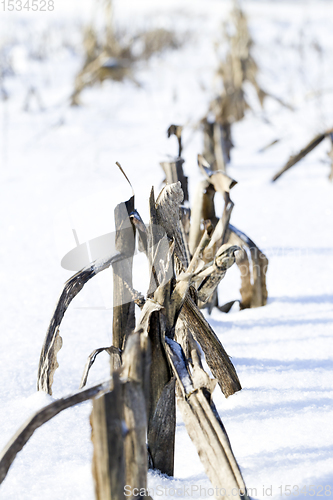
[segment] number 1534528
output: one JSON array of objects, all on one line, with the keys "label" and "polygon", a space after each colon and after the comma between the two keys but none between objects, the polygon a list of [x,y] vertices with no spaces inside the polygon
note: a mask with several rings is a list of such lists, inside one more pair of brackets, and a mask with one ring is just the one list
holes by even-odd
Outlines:
[{"label": "number 1534528", "polygon": [[1,0],[1,10],[4,11],[36,11],[46,12],[49,11],[53,11],[55,7],[54,4],[54,0]]}]

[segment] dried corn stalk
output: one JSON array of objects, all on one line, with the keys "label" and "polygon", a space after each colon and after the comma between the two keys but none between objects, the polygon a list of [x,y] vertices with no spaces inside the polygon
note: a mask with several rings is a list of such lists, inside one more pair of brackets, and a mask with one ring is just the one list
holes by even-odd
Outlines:
[{"label": "dried corn stalk", "polygon": [[56,400],[39,410],[28,419],[11,439],[7,444],[0,454],[0,485],[5,478],[11,465],[15,459],[18,452],[21,451],[34,432],[40,427],[62,411],[76,405],[93,398],[100,394],[102,394],[110,389],[110,382],[106,382],[89,388],[83,391],[78,392],[66,397]]},{"label": "dried corn stalk", "polygon": [[124,257],[118,252],[108,257],[100,259],[80,271],[73,276],[65,283],[49,325],[45,338],[40,357],[38,370],[37,383],[37,390],[45,391],[52,396],[52,386],[54,373],[58,366],[56,356],[62,344],[59,333],[60,324],[68,307],[71,302],[87,282],[97,274]]},{"label": "dried corn stalk", "polygon": [[[238,247],[243,250],[237,253],[236,262],[241,272],[241,308],[264,306],[267,302],[266,273],[267,273],[268,261],[266,257],[255,244],[243,233],[229,224],[234,205],[230,197],[230,190],[238,183],[222,171],[214,171],[203,156],[198,155],[198,165],[206,180],[199,183],[192,211],[191,227],[189,238],[189,248],[196,261],[196,267],[200,264],[199,253],[202,264],[198,268],[194,280],[200,307],[207,307],[210,314],[213,307],[217,307],[224,312],[228,312],[235,301],[229,302],[226,307],[218,305],[217,292],[217,287],[224,274],[223,268],[219,266],[218,259],[223,256],[223,251],[229,252],[231,258]],[[216,216],[214,201],[216,191],[222,193],[224,200],[224,208],[220,220]],[[205,271],[210,277],[201,283],[196,282],[200,276],[204,276]],[[210,226],[209,234],[202,228],[205,224]],[[193,272],[193,262],[189,265]]]},{"label": "dried corn stalk", "polygon": [[114,263],[113,268],[113,314],[112,335],[113,345],[117,348],[122,350],[124,346],[126,339],[130,332],[134,330],[135,326],[135,316],[134,301],[131,294],[132,284],[132,273],[133,257],[135,249],[135,227],[130,216],[134,211],[134,195],[127,202],[117,205],[114,212],[116,233],[115,242],[116,251],[127,257]]},{"label": "dried corn stalk", "polygon": [[[118,336],[114,335],[113,346],[96,349],[88,358],[81,384],[86,384],[89,371],[97,355],[104,350],[111,355],[112,388],[110,383],[86,390],[63,402],[56,404],[40,418],[32,420],[6,449],[0,462],[0,477],[5,475],[16,454],[38,426],[66,407],[96,395],[91,416],[92,440],[94,445],[93,472],[97,500],[123,499],[125,484],[140,490],[147,488],[148,457],[150,465],[169,475],[173,475],[175,430],[175,382],[184,393],[178,395],[189,430],[213,484],[227,490],[237,486],[241,494],[246,496],[246,490],[222,423],[211,400],[211,394],[215,385],[203,370],[200,361],[199,346],[201,346],[209,366],[226,397],[241,389],[236,371],[222,345],[197,306],[198,297],[202,300],[208,299],[235,260],[236,246],[223,245],[211,261],[205,263],[202,259],[213,233],[213,224],[207,224],[199,245],[191,260],[180,214],[183,193],[179,181],[164,187],[155,202],[153,189],[150,198],[150,225],[146,227],[134,206],[134,197],[116,208],[117,254],[94,263],[73,276],[66,284],[59,300],[44,343],[40,362],[38,383],[40,388],[51,391],[53,375],[56,365],[56,354],[60,346],[59,326],[69,304],[90,278],[110,265],[117,266],[114,272],[121,301],[131,305],[135,302],[141,307],[141,313],[136,330],[132,324],[130,307],[121,311],[122,324]],[[148,258],[152,277],[147,299],[131,288],[131,275],[120,260],[126,258],[130,263],[134,252],[134,234],[137,229],[140,243]],[[235,182],[220,172],[211,173],[205,165],[208,186],[227,192]],[[180,346],[173,340],[181,337],[188,356],[185,362]],[[192,371],[184,377],[187,362],[192,365]],[[130,245],[126,230],[132,237]],[[119,311],[114,307],[114,319]],[[224,473],[217,469],[218,462]]]},{"label": "dried corn stalk", "polygon": [[125,454],[124,443],[126,432],[124,424],[124,410],[123,393],[118,374],[116,372],[113,382],[113,390],[94,400],[90,421],[92,430],[91,437],[94,449],[92,463],[92,472],[95,488],[95,496],[96,500],[119,500],[123,499],[125,482]]},{"label": "dried corn stalk", "polygon": [[225,24],[223,46],[226,42],[229,50],[220,63],[216,73],[216,79],[222,84],[223,90],[216,98],[211,101],[207,114],[202,120],[204,139],[204,149],[203,154],[211,166],[212,170],[220,170],[225,171],[227,165],[230,161],[230,153],[233,146],[231,129],[234,123],[243,119],[246,111],[249,107],[243,85],[249,82],[255,90],[259,101],[262,107],[266,96],[274,97],[281,105],[292,108],[280,99],[267,93],[263,90],[258,82],[258,67],[252,55],[253,41],[249,30],[247,17],[236,0],[231,13],[232,29],[228,29],[228,24]]},{"label": "dried corn stalk", "polygon": [[[287,162],[282,168],[282,169],[275,174],[272,180],[273,182],[277,180],[280,176],[296,164],[306,156],[312,151],[326,138],[329,137],[332,145],[332,139],[333,129],[330,129],[325,132],[314,137],[298,154],[291,156]],[[331,180],[333,180],[333,159],[332,161],[331,168],[331,172],[329,178]],[[329,153],[330,158],[333,158],[332,152]]]},{"label": "dried corn stalk", "polygon": [[[99,31],[105,35],[101,37],[92,24],[85,29],[84,36],[83,45],[85,52],[85,60],[82,68],[75,78],[74,89],[71,99],[72,106],[80,104],[80,95],[83,89],[96,83],[109,79],[120,82],[126,79],[132,81],[135,85],[139,85],[134,76],[135,64],[140,60],[146,60],[156,53],[160,53],[164,50],[177,49],[181,46],[182,41],[173,31],[163,28],[159,28],[137,33],[132,36],[118,32],[114,29],[113,21],[112,0],[107,0],[102,7],[104,9],[103,16],[105,20],[105,31]],[[132,50],[136,43],[136,50]]]},{"label": "dried corn stalk", "polygon": [[172,339],[166,338],[167,351],[169,359],[177,379],[177,402],[190,437],[195,445],[206,472],[215,490],[217,499],[221,494],[228,497],[248,499],[246,487],[239,468],[231,448],[229,439],[211,398],[216,382],[210,378],[202,368],[196,349],[192,350],[192,370],[190,374],[181,346]]},{"label": "dried corn stalk", "polygon": [[243,233],[233,226],[229,224],[229,234],[228,243],[236,244],[243,248],[236,258],[236,263],[240,270],[242,283],[240,291],[242,299],[240,305],[240,309],[260,307],[266,305],[268,296],[266,284],[266,276],[268,265],[268,260],[264,253],[256,246],[254,242]]},{"label": "dried corn stalk", "polygon": [[94,350],[88,357],[84,370],[81,380],[79,389],[82,389],[86,385],[88,377],[90,370],[98,355],[99,354],[104,351],[110,355],[111,373],[119,369],[121,365],[121,350],[113,346],[109,347],[99,348]]}]

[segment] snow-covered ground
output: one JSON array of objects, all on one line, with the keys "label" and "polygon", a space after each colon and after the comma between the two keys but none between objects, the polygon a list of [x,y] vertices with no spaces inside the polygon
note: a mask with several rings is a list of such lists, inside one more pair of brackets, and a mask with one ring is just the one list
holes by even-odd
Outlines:
[{"label": "snow-covered ground", "polygon": [[[172,27],[187,39],[181,50],[165,53],[138,67],[136,77],[140,84],[108,82],[82,92],[83,107],[68,107],[74,78],[82,60],[81,44],[82,26],[91,18],[91,2],[56,0],[53,13],[0,13],[1,67],[9,69],[2,82],[9,99],[0,101],[0,205],[1,211],[0,284],[0,450],[34,410],[77,389],[86,358],[93,349],[110,344],[112,319],[111,301],[112,279],[110,270],[89,283],[69,308],[61,328],[64,345],[58,356],[60,366],[54,378],[53,397],[36,392],[36,374],[41,345],[60,289],[71,274],[59,265],[64,254],[76,245],[71,229],[75,228],[81,242],[113,230],[113,206],[129,197],[130,190],[114,163],[120,161],[135,188],[138,211],[146,218],[148,194],[152,184],[158,190],[164,177],[158,163],[177,151],[174,138],[166,139],[166,130],[171,123],[185,124],[184,139],[185,170],[190,179],[191,195],[200,176],[196,164],[196,154],[202,150],[202,136],[197,126],[217,88],[214,73],[217,63],[213,42],[221,37],[221,25],[230,10],[230,2],[220,0],[116,1],[115,18],[130,33],[139,27]],[[244,390],[225,400],[218,388],[213,395],[252,498],[278,497],[290,487],[300,497],[312,495],[309,485],[314,485],[315,496],[328,496],[333,487],[333,185],[328,181],[327,142],[323,142],[317,149],[274,184],[269,181],[290,155],[298,150],[317,133],[333,126],[333,3],[328,1],[275,2],[247,0],[242,3],[248,15],[262,87],[295,107],[293,112],[268,98],[262,111],[251,88],[246,89],[253,109],[234,129],[234,147],[229,174],[239,182],[232,192],[235,207],[231,222],[249,235],[269,257],[268,285],[269,299],[267,307],[239,312],[235,307],[228,316],[214,311],[210,320],[237,369]],[[64,412],[37,431],[17,457],[0,489],[0,499],[90,500],[94,497],[91,470],[92,449],[89,422],[90,402]],[[149,485],[153,488],[182,488],[182,497],[191,492],[207,498],[210,484],[180,418],[177,427],[175,479],[149,473]],[[236,267],[231,269],[220,288],[221,301],[239,297],[239,278]],[[90,384],[108,377],[108,355],[101,354],[91,371]],[[30,111],[23,111],[29,86],[35,86],[42,102],[43,110],[32,98]],[[143,292],[147,280],[142,271],[135,276],[135,287]],[[259,150],[274,139],[282,140],[261,154]]]}]

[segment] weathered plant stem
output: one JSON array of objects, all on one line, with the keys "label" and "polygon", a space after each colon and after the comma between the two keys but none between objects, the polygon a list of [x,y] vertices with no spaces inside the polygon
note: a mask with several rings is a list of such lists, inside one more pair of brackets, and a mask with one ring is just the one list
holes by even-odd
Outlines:
[{"label": "weathered plant stem", "polygon": [[115,209],[115,214],[116,240],[115,242],[116,250],[126,256],[126,258],[114,264],[113,269],[113,332],[113,346],[122,350],[126,339],[130,332],[134,330],[135,326],[135,313],[134,302],[128,288],[132,288],[132,271],[133,257],[135,245],[135,227],[131,222],[129,216],[134,210],[134,196],[125,203],[120,203]]},{"label": "weathered plant stem", "polygon": [[248,499],[245,485],[239,467],[233,454],[227,434],[211,398],[215,385],[215,381],[210,379],[203,369],[194,349],[192,356],[192,373],[190,374],[187,368],[184,354],[180,345],[170,339],[166,339],[166,349],[169,359],[177,380],[177,402],[190,437],[195,445],[206,472],[213,486],[228,497],[232,496],[239,500],[243,498]]},{"label": "weathered plant stem", "polygon": [[99,354],[104,351],[110,355],[110,362],[112,366],[111,370],[111,374],[121,366],[121,354],[120,350],[112,346],[111,347],[107,347],[95,349],[88,357],[80,383],[79,389],[82,389],[86,384],[89,372],[98,355]]},{"label": "weathered plant stem", "polygon": [[123,500],[124,496],[125,478],[125,456],[124,445],[125,431],[123,423],[124,416],[122,386],[119,380],[119,375],[115,373],[113,379],[113,391],[105,394],[98,398],[94,399],[92,412],[90,418],[92,430],[92,434],[91,438],[94,446],[94,450],[92,468],[95,486],[95,496],[96,500]]},{"label": "weathered plant stem", "polygon": [[16,457],[17,453],[21,450],[36,430],[62,411],[76,405],[93,398],[109,390],[110,386],[110,382],[105,382],[84,390],[62,398],[55,401],[39,410],[30,417],[20,428],[7,444],[0,454],[0,485],[5,478],[11,465]]},{"label": "weathered plant stem", "polygon": [[284,173],[305,157],[307,155],[314,149],[327,137],[329,137],[333,133],[333,129],[330,129],[325,132],[316,136],[297,154],[291,156],[287,162],[274,176],[272,180],[274,183]]},{"label": "weathered plant stem", "polygon": [[97,260],[92,264],[84,268],[73,276],[65,283],[61,294],[58,300],[45,337],[40,357],[38,370],[37,385],[37,390],[45,391],[52,396],[52,386],[54,373],[58,366],[57,359],[57,354],[62,344],[62,340],[59,334],[60,325],[65,313],[71,302],[81,290],[86,283],[97,274],[124,257],[118,252],[105,258]]},{"label": "weathered plant stem", "polygon": [[242,389],[241,385],[234,367],[218,338],[201,312],[188,294],[186,297],[180,316],[184,321],[195,339],[201,347],[204,353],[208,365],[213,375],[217,380],[224,395],[227,397]]},{"label": "weathered plant stem", "polygon": [[[239,252],[236,261],[241,273],[242,285],[240,289],[242,300],[240,305],[241,309],[260,307],[266,305],[268,296],[266,284],[266,276],[268,265],[268,260],[264,253],[257,247],[253,241],[242,232],[229,223],[229,228],[228,243],[241,246],[243,248],[242,252]],[[252,262],[250,262],[246,252],[248,250]]]},{"label": "weathered plant stem", "polygon": [[201,259],[202,255],[202,253],[209,243],[210,244],[212,231],[213,229],[211,224],[209,220],[206,225],[205,230],[197,247],[191,260],[187,270],[188,273],[193,273],[196,269]]}]

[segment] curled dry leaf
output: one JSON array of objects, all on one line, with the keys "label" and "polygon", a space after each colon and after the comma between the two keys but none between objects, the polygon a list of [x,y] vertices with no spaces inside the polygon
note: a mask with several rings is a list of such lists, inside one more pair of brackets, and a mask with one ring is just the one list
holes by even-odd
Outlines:
[{"label": "curled dry leaf", "polygon": [[107,268],[114,263],[123,258],[119,251],[107,257],[97,260],[91,265],[86,267],[74,275],[65,283],[49,325],[44,341],[39,362],[37,384],[37,390],[44,391],[51,395],[54,372],[58,366],[56,359],[56,355],[61,346],[60,341],[58,338],[60,325],[65,313],[71,302],[81,290],[87,282],[97,274]]}]

